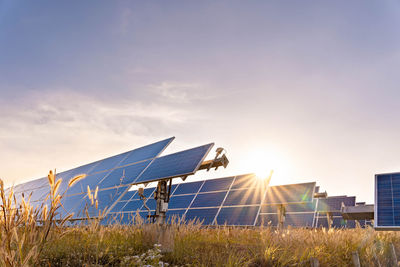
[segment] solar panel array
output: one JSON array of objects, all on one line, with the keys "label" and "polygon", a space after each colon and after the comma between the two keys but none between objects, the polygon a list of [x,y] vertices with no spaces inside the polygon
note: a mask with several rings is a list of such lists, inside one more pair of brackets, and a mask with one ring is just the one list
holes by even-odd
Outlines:
[{"label": "solar panel array", "polygon": [[380,229],[387,229],[387,230],[400,228],[400,173],[391,173],[389,174],[379,174],[375,175],[375,206],[374,217],[375,228]]},{"label": "solar panel array", "polygon": [[[303,227],[328,227],[327,213],[333,216],[333,227],[355,227],[354,221],[343,221],[339,210],[343,202],[346,206],[355,206],[355,197],[341,196],[315,199],[313,194],[319,190],[315,182],[268,187],[267,181],[258,178],[253,174],[235,176],[172,185],[166,220],[181,219],[186,221],[197,220],[201,221],[206,225],[238,225],[243,226],[278,225],[278,210],[281,205],[285,206],[286,215],[284,226]],[[154,187],[144,189],[144,194],[148,199],[145,207],[136,190],[129,191],[133,184],[149,183],[162,179],[167,179],[194,174],[198,169],[213,145],[209,144],[161,157],[158,156],[172,141],[174,137],[60,173],[56,178],[62,178],[60,192],[65,191],[71,178],[83,173],[88,175],[69,189],[62,199],[61,216],[74,212],[73,220],[99,216],[99,212],[105,211],[106,217],[102,223],[117,223],[130,224],[137,213],[142,220],[148,221],[148,215],[155,212],[156,202],[153,197],[155,191]],[[387,224],[400,223],[394,215],[399,201],[395,198],[388,199],[388,195],[398,193],[396,186],[400,187],[400,174],[377,177],[380,206],[380,223]],[[32,205],[40,205],[49,193],[47,176],[13,187],[18,202],[22,195],[31,196]],[[94,207],[87,195],[88,187],[93,191],[96,187],[100,188],[97,195],[98,207]]]},{"label": "solar panel array", "polygon": [[[167,220],[171,220],[174,217],[183,217],[187,220],[197,219],[208,225],[213,224],[223,224],[254,225],[256,217],[259,211],[260,202],[264,196],[266,186],[265,181],[255,178],[254,174],[245,175],[186,183],[182,183],[178,185],[173,185],[167,213]],[[129,223],[132,216],[138,212],[145,220],[148,214],[136,191],[130,191],[111,209],[109,218],[114,217],[122,223]],[[153,213],[156,205],[155,199],[151,198],[147,201],[147,205]],[[155,188],[147,188],[143,190],[146,197],[151,197],[154,192]]]},{"label": "solar panel array", "polygon": [[[246,174],[233,177],[228,177],[180,184],[173,186],[167,214],[167,220],[182,218],[187,221],[196,220],[202,221],[206,225],[222,225],[220,224],[247,226],[255,226],[260,225],[263,218],[271,219],[267,216],[276,212],[276,204],[288,204],[289,210],[304,206],[307,212],[313,204],[313,195],[315,187],[315,183],[279,186],[272,186],[268,188],[266,180],[259,179],[253,174]],[[130,223],[137,212],[146,221],[148,213],[137,195],[136,191],[129,191],[130,198],[123,198],[114,206],[105,221],[123,223]],[[294,221],[291,225],[298,226],[304,226],[304,219],[309,220],[301,213],[289,213],[287,221]],[[154,199],[148,199],[147,205],[153,213],[156,204]],[[144,190],[147,197],[151,197],[154,192],[155,188],[148,188]]]},{"label": "solar panel array", "polygon": [[[87,174],[86,178],[82,179],[66,191],[66,195],[62,199],[62,208],[60,211],[60,217],[70,213],[74,213],[73,219],[81,219],[87,217],[86,210],[90,216],[97,216],[100,211],[106,211],[115,204],[114,203],[125,195],[132,184],[146,183],[161,179],[168,179],[181,176],[189,175],[195,173],[214,144],[209,144],[161,157],[157,156],[171,143],[174,138],[173,137],[140,148],[69,170],[58,174],[56,178],[62,178],[62,182],[60,186],[59,192],[63,192],[67,189],[70,179],[80,174]],[[47,177],[45,177],[15,186],[14,191],[18,204],[24,194],[25,197],[30,196],[30,200],[33,205],[39,206],[49,194],[49,188]],[[98,206],[97,210],[89,199],[87,194],[88,188],[94,191],[97,186],[99,188],[97,196]]]}]

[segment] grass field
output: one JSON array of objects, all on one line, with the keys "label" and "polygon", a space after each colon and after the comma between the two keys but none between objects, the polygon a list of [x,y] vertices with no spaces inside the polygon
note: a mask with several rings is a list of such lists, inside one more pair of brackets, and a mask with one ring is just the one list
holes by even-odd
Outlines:
[{"label": "grass field", "polygon": [[[183,224],[178,222],[165,226],[145,224],[139,219],[129,226],[115,225],[106,227],[93,220],[80,226],[66,227],[65,224],[71,215],[58,221],[54,220],[60,208],[60,201],[64,194],[58,194],[60,180],[56,180],[55,174],[49,173],[49,182],[51,190],[48,199],[49,206],[44,205],[38,209],[29,204],[29,199],[22,199],[18,206],[12,190],[6,193],[1,181],[0,242],[0,266],[168,266],[311,266],[310,259],[318,259],[320,266],[353,266],[352,254],[357,252],[362,266],[390,266],[394,264],[393,247],[396,252],[400,251],[400,235],[395,232],[377,232],[370,228],[342,229],[290,229],[277,230],[269,227],[261,228],[204,227],[200,223],[194,222]],[[92,200],[92,205],[96,205],[97,190],[92,191],[88,189],[88,194]],[[71,186],[84,176],[70,180]]]}]

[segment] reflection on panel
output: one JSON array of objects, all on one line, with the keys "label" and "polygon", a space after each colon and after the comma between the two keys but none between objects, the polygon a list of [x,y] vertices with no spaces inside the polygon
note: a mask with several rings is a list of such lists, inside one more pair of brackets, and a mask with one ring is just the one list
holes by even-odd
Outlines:
[{"label": "reflection on panel", "polygon": [[313,198],[315,186],[315,182],[311,183],[295,184],[288,185],[274,186],[269,187],[264,203],[269,204],[276,204],[295,203],[312,202]]}]

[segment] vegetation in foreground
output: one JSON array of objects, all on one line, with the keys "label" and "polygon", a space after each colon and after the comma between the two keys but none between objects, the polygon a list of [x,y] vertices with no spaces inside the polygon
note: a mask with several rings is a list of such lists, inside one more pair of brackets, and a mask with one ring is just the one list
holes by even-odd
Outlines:
[{"label": "vegetation in foreground", "polygon": [[[352,255],[357,252],[362,266],[389,266],[394,264],[393,245],[396,252],[400,251],[400,234],[393,232],[376,232],[371,228],[360,228],[343,230],[325,229],[292,229],[276,230],[272,228],[235,228],[223,226],[208,228],[196,222],[184,224],[178,221],[163,227],[155,225],[144,224],[140,218],[131,225],[127,226],[122,225],[102,226],[95,219],[79,227],[64,227],[71,215],[66,216],[63,220],[54,220],[59,211],[64,194],[57,193],[60,182],[55,177],[54,173],[49,174],[50,193],[44,204],[39,208],[34,208],[29,203],[29,198],[17,201],[12,190],[5,191],[1,181],[0,186],[1,205],[0,210],[0,266],[206,266],[310,266],[310,259],[317,258],[321,266],[353,266]],[[96,189],[93,193],[89,188],[88,193],[96,206]],[[72,178],[68,185],[71,186],[84,176]]]}]

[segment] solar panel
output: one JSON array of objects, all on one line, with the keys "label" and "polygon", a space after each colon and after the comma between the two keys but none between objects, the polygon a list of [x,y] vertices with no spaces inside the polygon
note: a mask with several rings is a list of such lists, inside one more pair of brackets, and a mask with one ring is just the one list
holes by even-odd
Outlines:
[{"label": "solar panel", "polygon": [[269,187],[264,202],[266,204],[280,204],[299,203],[312,202],[315,189],[315,182],[310,183],[294,184],[289,185],[275,186]]},{"label": "solar panel", "polygon": [[389,174],[379,174],[375,175],[375,200],[374,221],[374,225],[375,229],[382,230],[398,230],[400,227],[400,173],[391,173]]},{"label": "solar panel", "polygon": [[[88,205],[86,194],[88,185],[93,191],[98,185],[100,189],[108,189],[110,190],[99,191],[99,206],[104,209],[113,206],[115,202],[126,190],[126,185],[133,183],[137,178],[150,164],[172,141],[173,137],[140,148],[98,161],[88,164],[57,174],[57,179],[63,179],[58,192],[63,193],[67,189],[70,179],[79,174],[87,174],[87,176],[68,189],[67,193],[67,197],[64,197],[62,202],[65,207],[60,213],[73,212],[78,216],[78,209]],[[27,198],[32,193],[31,202],[41,202],[48,195],[50,188],[48,184],[47,177],[45,177],[15,186],[17,190],[15,195],[19,204],[22,194]],[[114,198],[104,197],[105,192],[114,192]]]},{"label": "solar panel", "polygon": [[191,149],[179,152],[165,156],[157,158],[154,161],[135,181],[135,183],[144,183],[165,179],[184,176],[194,174],[200,166],[204,159],[207,155],[214,144],[212,143],[205,145],[201,146]]},{"label": "solar panel", "polygon": [[[174,185],[171,196],[167,213],[167,221],[173,217],[182,218],[186,221],[198,219],[207,225],[214,224],[240,225],[245,226],[260,225],[262,220],[273,218],[273,225],[277,226],[277,204],[261,204],[265,198],[267,189],[264,181],[251,174],[232,177],[228,177],[191,182]],[[276,186],[280,189],[273,192],[278,192],[285,191],[286,200],[290,199],[288,189],[295,195],[294,202],[286,203],[288,220],[285,225],[311,227],[315,216],[316,201],[311,198],[315,183],[308,183],[306,184]],[[138,209],[145,210],[137,194],[130,201],[122,200],[118,203],[118,208],[120,213],[133,212]],[[150,198],[147,202],[148,206],[153,210],[155,206],[155,201]],[[303,198],[297,197],[302,192]],[[154,191],[149,188],[144,191]],[[306,202],[299,202],[299,200]],[[114,210],[111,212],[118,212]]]}]

